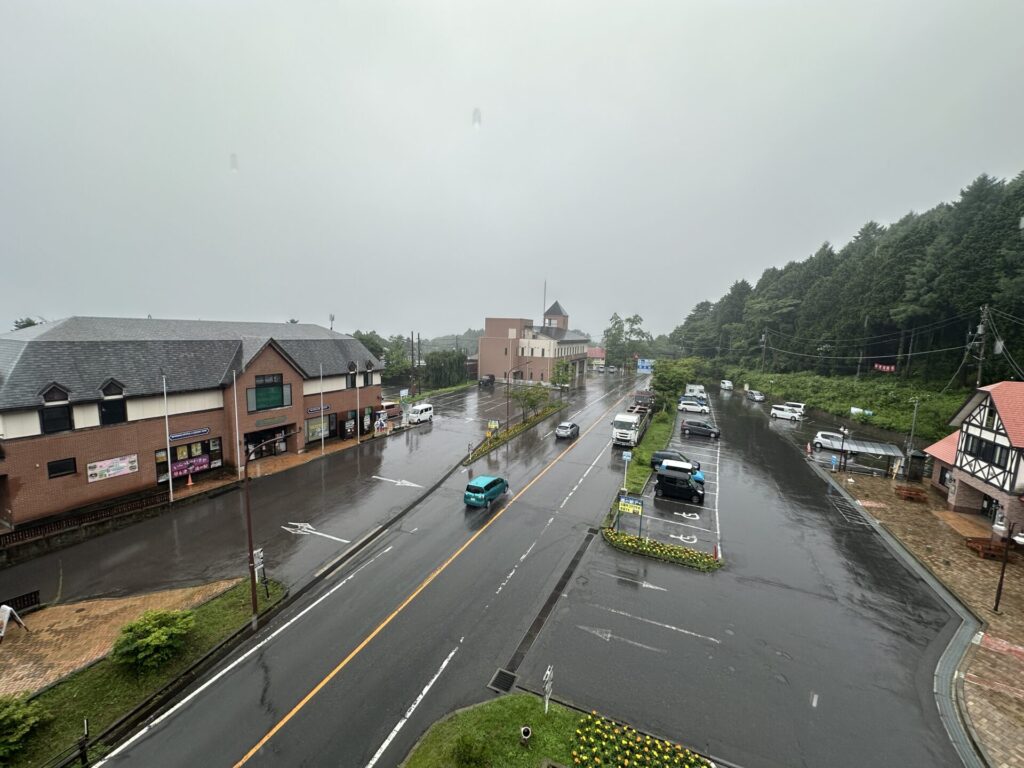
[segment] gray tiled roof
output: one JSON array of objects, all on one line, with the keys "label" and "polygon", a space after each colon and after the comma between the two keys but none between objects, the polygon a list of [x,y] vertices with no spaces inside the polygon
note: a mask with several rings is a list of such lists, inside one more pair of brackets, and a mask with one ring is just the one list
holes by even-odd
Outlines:
[{"label": "gray tiled roof", "polygon": [[557,300],[551,306],[545,313],[545,317],[550,316],[563,316],[568,317],[568,315]]},{"label": "gray tiled roof", "polygon": [[111,378],[121,383],[129,396],[153,395],[162,392],[161,375],[167,375],[168,391],[180,392],[220,387],[230,381],[232,370],[243,371],[248,362],[269,343],[274,343],[297,365],[304,378],[318,377],[322,362],[324,375],[347,373],[351,362],[364,371],[368,360],[378,369],[380,364],[357,339],[315,325],[117,318],[74,317],[0,335],[0,410],[39,406],[41,392],[54,382],[68,390],[71,402],[95,401],[101,398],[100,388]]},{"label": "gray tiled roof", "polygon": [[546,337],[561,342],[572,343],[585,342],[590,340],[588,336],[574,331],[560,328],[553,326],[532,326],[531,330],[538,335]]}]

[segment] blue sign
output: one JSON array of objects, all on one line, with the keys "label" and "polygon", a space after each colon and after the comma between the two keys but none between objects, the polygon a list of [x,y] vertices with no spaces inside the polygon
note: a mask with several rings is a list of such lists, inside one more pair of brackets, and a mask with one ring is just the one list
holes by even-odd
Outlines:
[{"label": "blue sign", "polygon": [[652,373],[655,361],[652,359],[637,359],[637,373]]},{"label": "blue sign", "polygon": [[630,451],[623,451],[622,453],[622,457],[625,462],[630,462],[632,459],[632,452]]},{"label": "blue sign", "polygon": [[205,435],[210,432],[210,428],[199,428],[183,432],[171,434],[169,435],[169,439],[173,441]]}]

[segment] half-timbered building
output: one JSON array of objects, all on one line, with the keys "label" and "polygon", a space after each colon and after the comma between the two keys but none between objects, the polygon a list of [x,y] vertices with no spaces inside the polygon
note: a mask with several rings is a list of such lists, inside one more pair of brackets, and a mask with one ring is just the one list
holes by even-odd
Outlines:
[{"label": "half-timbered building", "polygon": [[1009,523],[1015,523],[1018,531],[1024,526],[1024,470],[1022,466],[1024,454],[1024,382],[1001,382],[976,389],[955,415],[949,425],[960,429],[924,450],[934,458],[932,484],[945,489],[949,506],[956,511],[982,514],[989,518],[998,533]]}]

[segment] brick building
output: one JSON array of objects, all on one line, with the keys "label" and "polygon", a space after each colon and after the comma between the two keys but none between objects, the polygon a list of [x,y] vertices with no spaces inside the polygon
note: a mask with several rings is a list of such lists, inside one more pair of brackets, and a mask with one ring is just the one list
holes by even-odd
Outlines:
[{"label": "brick building", "polygon": [[74,317],[0,335],[0,523],[9,528],[64,514],[84,506],[167,485],[201,473],[223,467],[242,467],[248,449],[270,440],[254,458],[283,451],[302,451],[308,443],[355,436],[357,411],[362,411],[362,433],[372,430],[372,414],[381,400],[379,363],[357,339],[315,325]]},{"label": "brick building", "polygon": [[507,379],[550,382],[557,361],[564,360],[570,364],[572,381],[577,384],[585,375],[587,337],[569,329],[569,317],[556,300],[545,313],[542,326],[535,326],[529,318],[486,318],[484,334],[479,340],[479,376],[493,375],[499,382]]},{"label": "brick building", "polygon": [[1008,522],[1016,523],[1016,530],[1020,531],[1024,525],[1024,424],[1024,383],[1007,381],[978,388],[967,400],[950,422],[950,426],[958,427],[959,431],[952,433],[924,450],[934,459],[931,483],[946,493],[948,506],[955,511],[981,514],[988,518],[996,532],[1002,532]]}]

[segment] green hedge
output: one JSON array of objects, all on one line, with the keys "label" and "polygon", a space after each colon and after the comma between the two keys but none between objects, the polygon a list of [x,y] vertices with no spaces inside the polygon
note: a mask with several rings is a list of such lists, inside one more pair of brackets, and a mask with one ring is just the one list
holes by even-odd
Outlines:
[{"label": "green hedge", "polygon": [[521,434],[567,406],[567,403],[552,403],[539,411],[536,415],[524,422],[520,423],[485,440],[476,448],[472,451],[468,458],[462,462],[465,467]]}]

